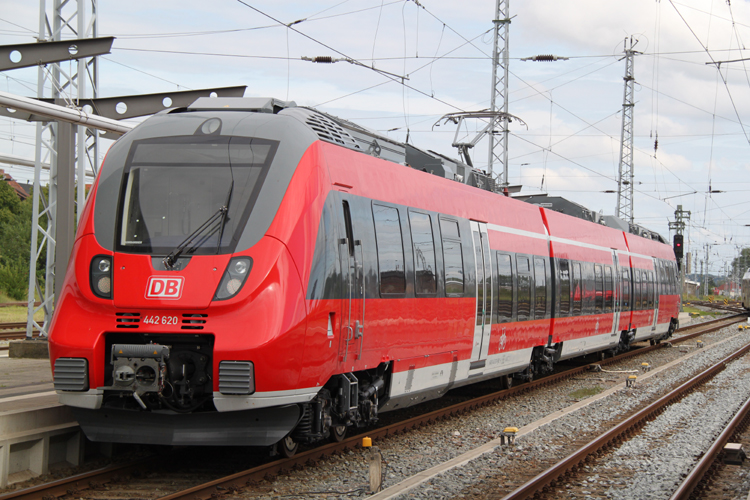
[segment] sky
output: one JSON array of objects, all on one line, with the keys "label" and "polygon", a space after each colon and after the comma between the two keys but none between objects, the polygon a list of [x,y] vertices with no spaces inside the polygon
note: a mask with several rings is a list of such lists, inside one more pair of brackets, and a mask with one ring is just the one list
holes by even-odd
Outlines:
[{"label": "sky", "polygon": [[[633,115],[635,191],[633,205],[634,221],[671,239],[669,224],[679,205],[691,215],[685,234],[686,251],[697,253],[698,270],[708,254],[708,270],[720,275],[742,247],[750,246],[750,69],[750,51],[750,0],[530,0],[510,2],[508,111],[519,119],[510,124],[508,155],[509,184],[523,186],[522,193],[561,196],[606,215],[615,214],[622,122],[625,66],[624,47],[633,39],[635,87]],[[402,141],[458,158],[451,144],[457,129],[438,120],[446,113],[488,109],[492,92],[492,32],[495,2],[491,0],[332,0],[328,1],[174,0],[98,1],[97,34],[116,37],[111,54],[100,57],[99,97],[107,97],[245,85],[247,97],[273,97],[320,109]],[[0,45],[35,43],[39,34],[40,3],[0,0]],[[0,153],[34,160],[35,125],[0,116]],[[36,96],[37,68],[0,72],[0,90],[29,97]],[[487,139],[482,139],[472,151],[474,165],[487,170]],[[31,168],[0,165],[20,181],[34,178]],[[464,127],[458,138],[469,141],[485,124],[475,120]],[[543,53],[569,58],[547,63],[520,60]],[[331,64],[312,63],[302,57],[330,56],[342,60]],[[112,142],[102,140],[101,157]]]}]

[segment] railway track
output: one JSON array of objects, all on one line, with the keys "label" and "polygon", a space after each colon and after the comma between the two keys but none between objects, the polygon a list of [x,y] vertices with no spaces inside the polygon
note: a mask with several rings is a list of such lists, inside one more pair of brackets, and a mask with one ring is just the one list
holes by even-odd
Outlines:
[{"label": "railway track", "polygon": [[715,301],[691,301],[689,304],[691,305],[710,308],[730,312],[741,312],[745,310],[738,301],[728,301],[726,304],[722,301],[717,302]]},{"label": "railway track", "polygon": [[[620,445],[638,433],[639,429],[670,406],[681,401],[685,396],[710,380],[726,368],[727,364],[750,352],[750,344],[725,358],[639,411],[624,419],[614,426],[574,452],[536,476],[503,498],[503,500],[520,500],[539,495],[545,498],[557,498],[565,486],[576,482],[575,473],[584,463],[588,466],[596,460],[596,456],[614,445]],[[699,469],[689,476],[672,498],[677,499],[688,499],[702,476],[703,472],[709,468],[713,460],[706,459]],[[713,457],[720,451],[722,445],[716,443],[708,453]]]},{"label": "railway track", "polygon": [[725,445],[731,441],[735,443],[740,441],[738,434],[746,432],[750,421],[750,399],[748,399],[706,452],[673,495],[670,500],[686,500],[697,495],[704,499],[708,497],[725,498],[725,491],[720,484],[713,484],[718,471],[725,466],[723,459]]},{"label": "railway track", "polygon": [[[578,375],[591,369],[591,364],[586,364],[502,391],[491,393],[378,428],[369,430],[364,434],[354,436],[337,443],[332,443],[304,451],[288,459],[282,459],[260,464],[230,475],[218,473],[211,480],[161,496],[159,500],[174,500],[178,499],[203,500],[225,493],[236,491],[264,480],[268,480],[291,471],[314,465],[324,457],[343,453],[359,447],[364,435],[379,440],[460,415],[507,398]],[[23,500],[40,499],[49,500],[64,496],[70,491],[75,491],[76,498],[97,498],[95,491],[111,483],[115,489],[122,487],[122,477],[130,476],[126,483],[138,483],[140,477],[148,477],[155,470],[151,463],[164,464],[163,458],[145,464],[142,460],[132,464],[108,468],[0,496],[0,500]],[[711,321],[679,330],[680,337],[672,339],[672,343],[684,342],[744,319],[747,315],[736,315],[731,317]],[[666,342],[636,349],[618,356],[601,360],[596,363],[603,366],[621,361],[631,356],[667,347]],[[165,480],[162,489],[170,488]],[[156,498],[147,496],[142,498]]]},{"label": "railway track", "polygon": [[[9,322],[5,323],[0,323],[0,341],[19,340],[26,338],[26,322]],[[0,350],[8,350],[8,346],[0,346]],[[35,329],[33,332],[33,336],[37,336],[39,332]]]}]

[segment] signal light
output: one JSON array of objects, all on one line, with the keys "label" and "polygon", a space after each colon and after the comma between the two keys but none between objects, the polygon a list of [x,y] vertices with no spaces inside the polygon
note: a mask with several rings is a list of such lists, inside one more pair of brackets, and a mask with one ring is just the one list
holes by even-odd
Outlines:
[{"label": "signal light", "polygon": [[683,256],[683,235],[679,234],[675,234],[673,239],[674,247],[674,254],[677,259],[681,259]]}]

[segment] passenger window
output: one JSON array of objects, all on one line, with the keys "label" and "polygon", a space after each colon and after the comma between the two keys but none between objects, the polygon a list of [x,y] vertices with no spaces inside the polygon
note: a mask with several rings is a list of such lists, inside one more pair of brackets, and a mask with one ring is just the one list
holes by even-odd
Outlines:
[{"label": "passenger window", "polygon": [[570,312],[570,296],[571,286],[570,279],[569,260],[560,260],[559,263],[560,287],[560,315],[568,315]]},{"label": "passenger window", "polygon": [[604,268],[605,274],[605,308],[606,312],[612,312],[614,308],[614,296],[615,296],[613,284],[613,271],[611,267],[608,266]]},{"label": "passenger window", "polygon": [[377,249],[380,278],[380,288],[381,294],[403,294],[406,290],[406,284],[403,247],[399,214],[397,208],[373,204],[373,215],[375,223]]},{"label": "passenger window", "polygon": [[648,271],[648,297],[649,301],[648,308],[652,310],[655,306],[655,287],[656,283],[654,271]]},{"label": "passenger window", "polygon": [[633,289],[635,307],[635,310],[641,310],[642,308],[641,280],[641,272],[638,268],[634,270]]},{"label": "passenger window", "polygon": [[440,224],[442,235],[442,240],[445,283],[445,292],[447,296],[454,296],[463,295],[464,289],[464,277],[462,251],[462,246],[459,237],[459,230],[457,221],[447,220],[440,217]]},{"label": "passenger window", "polygon": [[440,221],[440,225],[443,239],[460,239],[459,230],[457,221],[449,220],[441,218]]},{"label": "passenger window", "polygon": [[497,253],[498,281],[499,290],[498,295],[498,322],[508,322],[512,320],[513,292],[513,284],[512,263],[510,255]]},{"label": "passenger window", "polygon": [[516,256],[518,286],[517,315],[519,321],[533,319],[531,307],[531,271],[529,258],[524,256]]},{"label": "passenger window", "polygon": [[601,265],[594,265],[595,294],[595,311],[599,313],[602,312],[604,300],[603,299],[603,274]]},{"label": "passenger window", "polygon": [[581,263],[573,263],[573,279],[572,283],[573,293],[573,315],[582,315],[582,305],[583,293],[581,277]]},{"label": "passenger window", "polygon": [[583,314],[593,314],[595,311],[595,299],[596,297],[594,263],[582,263],[582,282],[584,291],[583,298]]},{"label": "passenger window", "polygon": [[436,270],[435,259],[434,241],[430,215],[410,211],[409,215],[414,254],[415,270],[415,293],[418,295],[435,294],[437,290],[435,268]]},{"label": "passenger window", "polygon": [[630,310],[631,305],[630,300],[631,302],[630,274],[630,270],[627,268],[622,268],[622,300],[623,310]]},{"label": "passenger window", "polygon": [[547,292],[546,281],[546,263],[544,259],[540,258],[534,258],[535,291],[535,319],[541,319],[546,317]]}]

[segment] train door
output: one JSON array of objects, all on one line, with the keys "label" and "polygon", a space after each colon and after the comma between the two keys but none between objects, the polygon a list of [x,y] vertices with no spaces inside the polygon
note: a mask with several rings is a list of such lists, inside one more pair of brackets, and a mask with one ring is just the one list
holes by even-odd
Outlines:
[{"label": "train door", "polygon": [[339,359],[343,364],[352,366],[357,360],[361,358],[364,330],[365,307],[364,258],[361,240],[357,239],[357,235],[353,226],[349,201],[343,200],[342,205],[343,215],[342,219],[344,227],[341,233],[344,237],[339,239],[339,255],[341,268],[342,290],[342,304],[340,325],[340,340]]},{"label": "train door", "polygon": [[493,305],[492,268],[487,227],[486,223],[470,221],[471,225],[473,246],[475,258],[476,276],[476,309],[474,337],[471,360],[474,361],[487,359],[491,329],[492,309]]},{"label": "train door", "polygon": [[613,250],[613,265],[611,270],[605,271],[605,284],[609,281],[611,281],[611,296],[605,298],[606,304],[612,306],[613,319],[611,337],[619,337],[619,332],[620,316],[622,311],[621,294],[621,286],[622,286],[620,273],[619,261],[616,250]]}]

